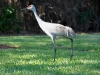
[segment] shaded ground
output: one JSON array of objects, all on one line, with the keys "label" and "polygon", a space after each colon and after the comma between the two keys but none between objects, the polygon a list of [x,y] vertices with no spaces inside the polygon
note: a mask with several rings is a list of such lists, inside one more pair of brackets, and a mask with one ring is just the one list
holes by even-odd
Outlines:
[{"label": "shaded ground", "polygon": [[17,47],[9,45],[1,44],[0,44],[0,49],[4,49],[11,48],[19,48]]}]

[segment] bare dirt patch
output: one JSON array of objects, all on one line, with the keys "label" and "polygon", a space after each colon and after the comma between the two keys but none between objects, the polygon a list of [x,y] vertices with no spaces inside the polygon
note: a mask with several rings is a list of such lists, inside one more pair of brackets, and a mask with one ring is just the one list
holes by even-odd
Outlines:
[{"label": "bare dirt patch", "polygon": [[19,47],[8,45],[4,44],[0,44],[0,49],[4,49],[13,48],[17,48]]}]

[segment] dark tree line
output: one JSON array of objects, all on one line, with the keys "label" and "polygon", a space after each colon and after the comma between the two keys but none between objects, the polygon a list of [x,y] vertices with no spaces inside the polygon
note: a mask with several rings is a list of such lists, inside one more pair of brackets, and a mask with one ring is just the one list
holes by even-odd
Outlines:
[{"label": "dark tree line", "polygon": [[[32,33],[43,33],[41,29],[40,29],[36,20],[32,12],[30,11],[20,11],[22,7],[23,8],[24,8],[30,4],[34,4],[37,10],[38,14],[44,21],[49,22],[58,23],[63,24],[63,25],[72,27],[76,32],[99,32],[100,30],[100,1],[98,0],[1,0],[0,3],[0,15],[4,15],[4,13],[2,11],[6,10],[4,8],[6,7],[7,10],[9,9],[7,7],[12,7],[12,9],[13,7],[12,12],[14,8],[14,12],[12,13],[16,15],[12,15],[12,16],[16,16],[14,18],[10,17],[13,19],[10,20],[14,19],[13,20],[15,19],[16,20],[10,23],[8,24],[11,24],[10,28],[9,26],[7,31],[7,27],[6,29],[5,27],[6,31],[12,32],[10,31],[14,32],[15,31],[19,32],[17,31]],[[0,25],[2,25],[0,29],[1,33],[2,32],[4,31],[2,29],[4,24],[0,22]],[[11,28],[13,25],[17,27],[15,29]],[[0,21],[3,18],[5,18],[0,16]],[[5,17],[6,18],[10,18],[9,17]],[[6,25],[8,23],[7,21]],[[10,8],[9,10],[11,10]],[[7,11],[5,11],[7,12],[9,11]],[[11,13],[10,15],[11,16]]]}]

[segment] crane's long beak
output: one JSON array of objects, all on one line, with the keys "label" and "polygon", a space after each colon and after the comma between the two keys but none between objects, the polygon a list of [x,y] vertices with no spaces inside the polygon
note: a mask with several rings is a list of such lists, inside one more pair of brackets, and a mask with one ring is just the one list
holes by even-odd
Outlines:
[{"label": "crane's long beak", "polygon": [[27,9],[28,8],[24,8],[22,9],[20,10],[22,11]]}]

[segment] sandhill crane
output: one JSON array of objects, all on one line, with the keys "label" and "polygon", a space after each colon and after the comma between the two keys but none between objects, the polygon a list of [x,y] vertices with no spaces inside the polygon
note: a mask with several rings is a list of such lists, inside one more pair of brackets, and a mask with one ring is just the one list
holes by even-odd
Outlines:
[{"label": "sandhill crane", "polygon": [[57,36],[62,36],[66,37],[71,40],[71,48],[70,61],[72,59],[73,55],[73,41],[72,37],[69,36],[71,36],[75,37],[76,35],[72,28],[68,27],[69,26],[64,26],[60,24],[52,23],[46,22],[41,19],[38,15],[37,13],[34,5],[29,5],[29,6],[23,9],[20,10],[26,10],[27,9],[33,11],[33,12],[38,23],[41,29],[49,36],[50,36],[54,44],[54,60],[55,62],[56,54],[56,45],[55,40]]}]

